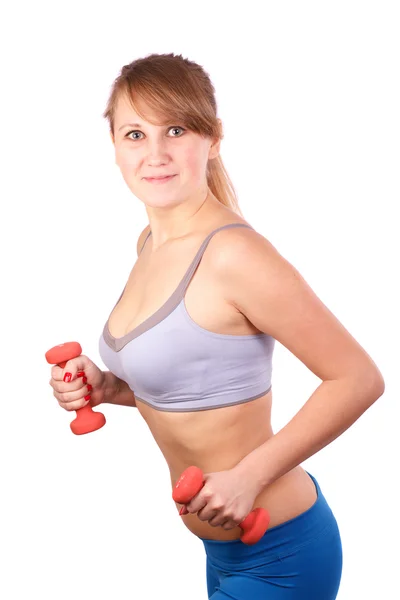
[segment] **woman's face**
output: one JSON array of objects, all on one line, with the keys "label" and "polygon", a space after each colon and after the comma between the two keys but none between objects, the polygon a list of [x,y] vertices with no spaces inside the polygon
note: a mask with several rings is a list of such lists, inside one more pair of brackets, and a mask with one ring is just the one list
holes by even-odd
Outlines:
[{"label": "woman's face", "polygon": [[[218,156],[220,141],[202,137],[196,133],[185,129],[181,123],[173,122],[163,125],[154,125],[140,117],[125,98],[119,98],[115,114],[114,135],[110,134],[115,147],[115,161],[119,168],[125,181],[132,193],[150,207],[160,207],[176,205],[205,193],[208,188],[206,174],[207,161]],[[155,184],[145,178],[156,177],[162,175],[175,175],[164,183]],[[156,118],[145,105],[141,104],[138,108],[149,118],[156,122]]]}]

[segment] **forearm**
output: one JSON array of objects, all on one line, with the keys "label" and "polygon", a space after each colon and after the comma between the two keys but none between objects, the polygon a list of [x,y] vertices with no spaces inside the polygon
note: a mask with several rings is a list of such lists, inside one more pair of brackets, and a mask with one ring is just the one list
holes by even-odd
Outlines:
[{"label": "forearm", "polygon": [[289,423],[263,444],[259,446],[238,463],[237,468],[249,470],[253,473],[261,492],[264,488],[320,450],[334,440],[353,424],[382,394],[384,390],[384,383],[375,380],[368,383],[359,379],[349,379],[331,380],[323,381],[300,410]]},{"label": "forearm", "polygon": [[121,405],[125,406],[136,407],[134,394],[126,382],[117,377],[111,371],[105,371],[104,394],[104,398],[103,402],[116,405]]}]

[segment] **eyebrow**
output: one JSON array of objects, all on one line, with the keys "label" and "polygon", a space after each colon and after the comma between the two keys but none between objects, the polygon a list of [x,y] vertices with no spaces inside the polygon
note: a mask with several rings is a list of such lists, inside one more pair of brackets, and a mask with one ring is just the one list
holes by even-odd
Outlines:
[{"label": "eyebrow", "polygon": [[117,130],[120,130],[125,127],[129,126],[130,127],[139,127],[143,126],[137,123],[127,123],[123,125]]},{"label": "eyebrow", "polygon": [[[144,126],[143,125],[138,123],[125,123],[127,124],[123,124],[120,128],[119,126],[118,132],[119,131],[125,127],[136,127],[140,128]],[[160,127],[164,126],[165,125],[160,125]]]}]

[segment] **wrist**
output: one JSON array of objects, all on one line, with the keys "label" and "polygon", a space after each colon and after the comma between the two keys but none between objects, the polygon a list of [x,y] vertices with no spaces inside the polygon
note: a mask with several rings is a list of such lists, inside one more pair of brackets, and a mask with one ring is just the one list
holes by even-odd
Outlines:
[{"label": "wrist", "polygon": [[113,403],[113,400],[116,396],[118,394],[119,388],[118,378],[110,371],[103,371],[104,375],[103,388],[103,398],[102,403]]},{"label": "wrist", "polygon": [[246,456],[236,465],[235,469],[244,477],[251,480],[251,482],[255,489],[257,494],[261,493],[266,486],[265,479],[265,474],[262,473],[259,468],[259,465],[252,455],[252,453]]}]

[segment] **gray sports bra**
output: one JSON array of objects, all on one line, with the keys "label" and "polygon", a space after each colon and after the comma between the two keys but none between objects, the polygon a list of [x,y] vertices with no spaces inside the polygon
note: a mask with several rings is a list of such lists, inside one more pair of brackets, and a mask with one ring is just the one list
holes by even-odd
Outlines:
[{"label": "gray sports bra", "polygon": [[[275,339],[264,333],[244,335],[219,334],[203,328],[193,321],[186,309],[184,300],[185,292],[198,266],[209,241],[216,232],[228,227],[252,227],[241,223],[233,223],[222,226],[211,232],[203,242],[180,283],[168,300],[151,316],[124,336],[116,338],[109,332],[107,320],[99,341],[99,350],[101,358],[108,370],[127,383],[137,399],[160,411],[182,412],[213,409],[247,402],[263,396],[271,389],[272,357]],[[122,292],[113,309],[122,296]]]}]

